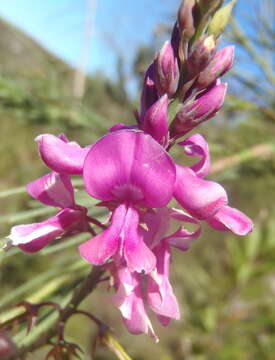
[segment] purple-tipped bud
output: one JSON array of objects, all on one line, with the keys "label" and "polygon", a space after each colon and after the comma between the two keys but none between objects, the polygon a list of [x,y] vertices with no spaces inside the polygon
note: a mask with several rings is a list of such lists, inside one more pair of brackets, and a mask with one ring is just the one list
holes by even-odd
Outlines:
[{"label": "purple-tipped bud", "polygon": [[185,40],[189,40],[193,36],[195,32],[194,17],[193,18],[194,9],[196,5],[196,0],[190,0],[186,1],[182,1],[181,5],[178,12],[178,21],[180,33],[183,39]]},{"label": "purple-tipped bud", "polygon": [[181,109],[177,114],[173,122],[171,130],[171,137],[178,138],[184,135],[191,130],[197,126],[202,122],[207,120],[213,117],[219,111],[223,104],[227,88],[227,83],[220,83],[217,85],[215,85],[195,100],[190,103],[184,104]]},{"label": "purple-tipped bud", "polygon": [[202,89],[206,88],[214,82],[218,78],[226,72],[232,67],[234,58],[234,46],[228,46],[217,52],[212,60],[208,65],[199,75],[194,85],[198,89]]},{"label": "purple-tipped bud", "polygon": [[178,54],[179,54],[180,36],[179,30],[178,23],[175,23],[172,31],[171,38],[171,44],[175,55],[177,56],[178,60],[179,60]]},{"label": "purple-tipped bud", "polygon": [[189,78],[193,78],[195,76],[205,69],[206,67],[212,59],[214,55],[216,48],[216,42],[213,36],[211,34],[210,36],[204,37],[196,42],[191,49],[191,51],[187,61],[188,74]]},{"label": "purple-tipped bud", "polygon": [[141,107],[140,116],[141,120],[143,118],[145,113],[150,106],[157,101],[158,97],[157,89],[155,85],[155,69],[156,65],[154,61],[148,68],[145,74],[144,80],[141,97]]},{"label": "purple-tipped bud", "polygon": [[178,84],[179,76],[179,70],[176,56],[175,56],[173,48],[170,42],[166,41],[163,46],[156,59],[156,83],[158,90],[160,96],[166,93],[170,97],[176,92]]},{"label": "purple-tipped bud", "polygon": [[165,94],[147,110],[141,125],[141,129],[145,132],[149,134],[157,141],[162,145],[164,145],[167,143],[168,131],[168,96]]}]

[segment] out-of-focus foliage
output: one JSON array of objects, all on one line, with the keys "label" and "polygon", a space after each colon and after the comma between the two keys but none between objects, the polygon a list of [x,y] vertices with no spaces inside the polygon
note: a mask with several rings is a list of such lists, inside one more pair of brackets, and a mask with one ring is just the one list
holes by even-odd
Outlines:
[{"label": "out-of-focus foliage", "polygon": [[[188,253],[174,253],[172,272],[173,283],[183,312],[182,320],[171,324],[168,330],[156,325],[160,338],[160,343],[156,345],[145,337],[133,337],[127,333],[121,322],[120,316],[106,299],[107,284],[102,284],[92,296],[83,305],[113,327],[117,338],[131,356],[136,360],[158,359],[163,360],[207,360],[236,360],[273,359],[275,346],[275,312],[274,308],[275,280],[275,159],[274,145],[275,121],[274,96],[274,75],[269,59],[275,35],[274,22],[270,18],[272,11],[272,0],[251,1],[250,16],[241,17],[241,7],[237,7],[235,20],[228,29],[225,42],[237,43],[236,52],[237,64],[227,78],[230,91],[221,114],[196,130],[205,135],[210,142],[213,163],[219,162],[219,171],[211,173],[211,178],[220,180],[228,191],[231,203],[244,211],[255,220],[255,231],[243,239],[206,229],[202,236]],[[1,172],[0,189],[7,189],[24,184],[47,171],[38,158],[33,138],[41,132],[64,132],[84,145],[93,141],[115,122],[133,122],[132,105],[119,84],[109,81],[102,74],[88,78],[86,92],[81,104],[76,103],[72,95],[73,70],[14,28],[2,21],[0,27],[2,36],[0,43],[0,103],[1,129],[0,138]],[[60,243],[56,243],[34,256],[23,254],[16,250],[6,254],[0,253],[1,279],[0,308],[0,323],[17,314],[10,307],[24,298],[37,303],[46,299],[66,302],[72,291],[88,271],[88,266],[78,257],[77,246],[84,238],[74,237]],[[39,207],[19,188],[12,196],[0,192],[0,226],[4,226],[2,234],[6,233],[12,224],[25,222],[38,221],[48,214],[44,207]],[[75,317],[68,323],[68,338],[89,350],[96,331],[85,319]],[[50,327],[55,315],[49,309],[32,333],[26,338],[24,325],[20,327],[16,340],[28,343],[44,329]],[[151,49],[144,48],[138,53],[134,66],[136,74],[142,73],[151,59],[152,51],[157,44],[153,44]],[[103,347],[98,347],[95,359],[104,360],[115,358]],[[84,204],[84,193],[79,186],[78,201]],[[43,350],[28,359],[42,359]],[[92,214],[98,211],[91,207]]]}]

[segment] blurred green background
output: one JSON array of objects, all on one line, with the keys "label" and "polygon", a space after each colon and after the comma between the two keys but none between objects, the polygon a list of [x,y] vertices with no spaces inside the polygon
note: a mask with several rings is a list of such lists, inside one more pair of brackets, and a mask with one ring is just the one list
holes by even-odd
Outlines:
[{"label": "blurred green background", "polygon": [[[250,235],[242,238],[205,229],[200,239],[185,253],[174,252],[171,274],[173,284],[181,307],[182,319],[165,329],[154,323],[161,342],[157,345],[145,336],[131,336],[122,325],[120,315],[108,300],[111,294],[104,282],[82,305],[112,327],[116,337],[134,360],[204,359],[231,360],[274,359],[275,343],[275,215],[275,124],[274,91],[275,74],[272,70],[272,51],[275,33],[272,1],[264,0],[255,7],[254,14],[246,14],[245,26],[238,7],[220,45],[236,43],[236,65],[226,77],[230,89],[225,104],[218,116],[195,130],[201,132],[210,142],[213,168],[210,178],[223,184],[228,192],[231,205],[242,210],[255,221],[255,231]],[[82,73],[63,62],[25,34],[2,19],[0,23],[0,112],[1,120],[0,143],[0,233],[2,241],[14,224],[29,223],[42,220],[55,211],[41,206],[27,195],[22,186],[45,173],[47,169],[40,160],[33,139],[40,133],[63,133],[83,145],[90,144],[116,122],[134,123],[133,111],[138,105],[138,92],[128,90],[123,55],[117,54],[117,80],[110,79],[103,73],[95,73],[84,78],[85,83],[79,92],[76,87]],[[77,244],[90,236],[82,235],[52,245],[37,255],[25,255],[14,249],[8,253],[0,252],[0,323],[14,314],[13,305],[26,298],[35,302],[46,300],[66,302],[75,287],[89,271],[89,267],[78,255]],[[132,66],[131,73],[137,84],[157,49],[169,32],[172,21],[167,9],[167,24],[157,24],[152,43],[138,48]],[[70,320],[66,331],[67,337],[90,351],[97,328],[84,318],[75,316]],[[92,207],[92,201],[86,198],[81,186],[77,182],[79,202],[90,207],[91,215],[104,216]],[[115,355],[100,344],[96,351],[95,360],[115,359]],[[16,326],[12,333],[20,341],[25,341],[25,324]],[[45,326],[49,326],[49,316],[54,316],[48,309],[42,316],[36,335]],[[30,355],[27,359],[42,360],[47,348]],[[185,159],[178,154],[178,161],[183,163]],[[15,48],[20,50],[18,54],[13,53]]]}]

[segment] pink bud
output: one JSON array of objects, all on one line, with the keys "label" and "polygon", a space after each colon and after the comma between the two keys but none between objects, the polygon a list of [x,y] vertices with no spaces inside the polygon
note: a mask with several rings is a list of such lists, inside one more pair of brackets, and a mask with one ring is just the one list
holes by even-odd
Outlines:
[{"label": "pink bud", "polygon": [[181,109],[177,114],[173,122],[171,133],[171,137],[178,138],[184,135],[202,122],[207,120],[213,117],[219,111],[223,104],[227,88],[227,83],[220,83],[214,86],[203,94],[195,100],[183,105]]},{"label": "pink bud", "polygon": [[187,65],[189,78],[192,78],[205,69],[205,68],[209,63],[213,57],[214,54],[216,49],[216,43],[214,38],[211,34],[210,36],[204,37],[200,39],[192,46],[190,54],[187,61]]},{"label": "pink bud", "polygon": [[141,127],[143,131],[149,134],[158,142],[163,145],[166,143],[168,132],[168,98],[166,94],[165,94],[149,108],[145,114],[144,118],[142,122]]},{"label": "pink bud", "polygon": [[171,97],[176,91],[178,86],[179,74],[179,70],[176,56],[175,56],[173,48],[170,42],[166,41],[163,46],[156,60],[156,83],[158,90],[160,96],[166,93]]},{"label": "pink bud", "polygon": [[203,89],[207,87],[231,68],[233,64],[234,56],[234,46],[228,46],[217,52],[212,60],[208,65],[199,75],[194,85],[198,89]]}]

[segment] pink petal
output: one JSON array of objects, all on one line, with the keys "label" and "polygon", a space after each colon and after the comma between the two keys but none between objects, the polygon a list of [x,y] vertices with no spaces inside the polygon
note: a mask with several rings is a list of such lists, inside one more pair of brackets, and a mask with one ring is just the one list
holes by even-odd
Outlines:
[{"label": "pink petal", "polygon": [[253,227],[253,221],[240,211],[234,208],[228,206],[224,206],[211,218],[207,219],[208,224],[215,229],[221,231],[230,231],[238,235],[245,235],[252,231]]},{"label": "pink petal", "polygon": [[66,232],[70,230],[74,227],[81,221],[83,216],[82,212],[77,210],[65,209],[60,212],[55,216],[47,220],[40,223],[29,224],[25,225],[20,225],[16,226],[11,229],[11,233],[8,237],[11,241],[11,245],[15,246],[19,246],[23,251],[28,252],[35,252],[40,250],[61,235]]},{"label": "pink petal", "polygon": [[126,125],[122,123],[118,123],[114,125],[109,129],[109,133],[110,132],[126,129],[136,129],[137,127],[137,125]]},{"label": "pink petal", "polygon": [[220,77],[232,67],[234,58],[234,46],[227,46],[217,52],[213,58],[207,66],[199,75],[195,82],[194,86],[198,89],[204,89],[213,83],[216,79]]},{"label": "pink petal", "polygon": [[82,172],[84,161],[86,155],[89,151],[91,147],[82,148],[75,142],[66,142],[64,138],[57,137],[53,135],[49,134],[42,134],[37,137],[36,140],[38,142],[39,150],[41,156],[46,165],[51,169],[59,173],[74,174],[81,174]]},{"label": "pink petal", "polygon": [[178,62],[176,56],[177,55],[174,51],[172,44],[170,42],[166,41],[163,46],[158,55],[156,59],[156,83],[158,91],[160,95],[167,94],[171,98],[176,91],[178,86],[179,78],[180,74],[178,66]]},{"label": "pink petal", "polygon": [[123,205],[121,205],[115,209],[112,217],[111,224],[108,228],[93,238],[85,242],[79,246],[79,251],[81,256],[89,262],[95,265],[100,265],[104,264],[107,260],[117,252],[119,244],[119,239],[122,228],[124,223],[126,212],[126,207]]},{"label": "pink petal", "polygon": [[56,207],[64,208],[71,207],[75,206],[74,199],[74,193],[72,185],[69,176],[52,172],[32,182],[27,185],[27,191],[31,196],[44,204]]},{"label": "pink petal", "polygon": [[171,126],[170,137],[178,138],[183,136],[201,123],[215,116],[222,107],[227,89],[227,84],[217,81],[211,88],[207,89],[194,100],[186,101],[182,106],[180,110],[176,115]]},{"label": "pink petal", "polygon": [[178,145],[183,146],[184,146],[184,151],[187,155],[192,156],[198,156],[202,158],[190,168],[195,172],[198,177],[202,177],[202,178],[208,175],[210,168],[210,157],[208,145],[205,139],[199,134],[195,134],[178,143]]},{"label": "pink petal", "polygon": [[179,229],[171,235],[164,238],[163,241],[165,241],[171,246],[183,251],[187,251],[192,243],[200,236],[201,232],[201,228],[198,224],[198,227],[195,231],[191,232],[187,231],[183,226],[179,227]]},{"label": "pink petal", "polygon": [[165,207],[146,213],[142,218],[142,222],[146,223],[147,231],[143,231],[143,237],[146,244],[151,248],[155,247],[163,238],[169,229],[170,225],[170,208]]},{"label": "pink petal", "polygon": [[193,216],[198,219],[205,219],[214,216],[220,208],[227,204],[227,196],[223,187],[217,183],[210,181],[208,181],[198,178],[192,170],[186,167],[177,166],[177,179],[174,194],[175,198],[181,205],[185,209]]},{"label": "pink petal", "polygon": [[143,272],[147,273],[151,272],[154,268],[156,264],[156,260],[154,255],[150,249],[146,246],[142,238],[140,233],[138,232],[139,216],[136,210],[129,208],[125,219],[125,223],[123,227],[124,233],[123,237],[124,245],[123,253],[128,267],[130,271]]},{"label": "pink petal", "polygon": [[141,128],[144,132],[149,134],[157,141],[162,145],[166,145],[168,136],[168,98],[166,93],[161,98],[154,103],[146,112],[143,120]]},{"label": "pink petal", "polygon": [[[154,250],[157,260],[156,270],[148,276],[147,291],[147,301],[149,305],[156,314],[163,316],[166,318],[180,319],[180,314],[178,304],[171,285],[169,281],[169,273],[170,259],[171,255],[170,252],[169,247],[164,241],[157,246]],[[166,326],[167,323],[161,322]]]},{"label": "pink petal", "polygon": [[84,182],[88,193],[92,196],[103,201],[111,201],[113,200],[121,202],[128,201],[135,203],[140,203],[150,207],[161,207],[166,205],[170,201],[173,191],[175,180],[175,167],[172,159],[156,141],[149,135],[140,132],[128,130],[121,130],[108,134],[99,140],[92,147],[85,160],[83,172]]},{"label": "pink petal", "polygon": [[128,330],[131,334],[142,334],[142,333],[146,334],[152,338],[157,342],[159,341],[154,331],[153,327],[149,318],[146,312],[142,298],[135,294],[131,300],[132,302],[132,310],[131,315],[129,319],[125,318],[124,319],[124,323]]},{"label": "pink petal", "polygon": [[143,333],[147,334],[153,338],[157,341],[158,340],[155,334],[150,320],[145,309],[144,305],[144,301],[142,292],[141,281],[139,274],[130,272],[128,268],[124,266],[120,266],[117,268],[115,268],[114,274],[115,282],[115,286],[117,290],[116,294],[110,299],[120,310],[124,320],[124,322],[130,333],[135,334],[139,334]]},{"label": "pink petal", "polygon": [[181,209],[173,208],[171,209],[169,209],[169,211],[170,217],[178,221],[185,222],[193,224],[198,224],[198,220],[197,220],[186,213]]},{"label": "pink petal", "polygon": [[132,301],[133,297],[130,295],[133,293],[134,289],[137,284],[136,282],[134,273],[131,273],[126,266],[120,266],[117,268],[115,267],[113,275],[115,279],[115,286],[117,290],[116,294],[110,300],[118,307],[121,312],[123,317],[128,319],[131,317],[132,307]]}]

